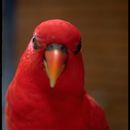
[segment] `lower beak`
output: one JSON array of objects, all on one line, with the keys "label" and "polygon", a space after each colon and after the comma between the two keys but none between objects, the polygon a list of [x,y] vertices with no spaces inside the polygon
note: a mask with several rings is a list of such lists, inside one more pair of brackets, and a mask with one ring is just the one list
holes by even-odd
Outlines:
[{"label": "lower beak", "polygon": [[54,49],[52,50],[46,50],[45,53],[45,58],[44,63],[46,72],[48,76],[50,83],[50,87],[53,88],[55,87],[56,81],[62,72],[65,66],[66,56],[67,55],[60,50],[58,49]]}]

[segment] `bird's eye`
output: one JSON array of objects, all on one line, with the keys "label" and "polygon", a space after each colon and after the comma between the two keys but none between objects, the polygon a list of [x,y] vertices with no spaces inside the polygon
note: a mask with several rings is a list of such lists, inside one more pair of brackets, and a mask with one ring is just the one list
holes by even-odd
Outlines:
[{"label": "bird's eye", "polygon": [[35,36],[32,38],[33,48],[35,49],[39,49],[40,47],[38,44],[38,42]]},{"label": "bird's eye", "polygon": [[81,49],[81,41],[78,45],[77,43],[76,50],[75,48],[74,53],[75,55],[79,53]]}]

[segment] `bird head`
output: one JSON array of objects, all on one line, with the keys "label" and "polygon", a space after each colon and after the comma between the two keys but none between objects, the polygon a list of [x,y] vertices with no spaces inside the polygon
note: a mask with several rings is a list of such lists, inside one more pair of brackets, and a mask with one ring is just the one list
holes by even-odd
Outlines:
[{"label": "bird head", "polygon": [[37,66],[33,67],[33,62],[38,63],[44,68],[42,69],[36,70],[40,71],[44,76],[42,77],[47,77],[48,80],[44,81],[45,85],[45,82],[49,82],[50,88],[53,88],[61,86],[63,88],[67,87],[68,86],[69,88],[73,88],[73,85],[79,86],[83,86],[84,78],[84,69],[82,60],[81,45],[81,38],[79,30],[73,25],[67,21],[58,19],[53,19],[55,20],[48,20],[43,22],[37,26],[36,27],[33,33],[33,35],[30,42],[28,48],[27,46],[26,54],[22,57],[27,57],[28,54],[29,56],[28,60],[31,60],[32,65],[31,63],[30,65],[33,69],[32,71],[36,69],[36,68],[41,68]]}]

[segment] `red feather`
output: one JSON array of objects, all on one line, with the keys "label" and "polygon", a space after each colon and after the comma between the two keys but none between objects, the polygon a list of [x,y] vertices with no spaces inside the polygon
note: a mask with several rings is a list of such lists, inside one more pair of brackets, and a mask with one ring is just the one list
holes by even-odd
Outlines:
[{"label": "red feather", "polygon": [[[84,70],[82,57],[82,53],[80,52],[76,55],[72,53],[75,47],[81,40],[79,31],[76,27],[69,23],[65,21],[61,20],[51,20],[44,22],[37,26],[34,32],[34,35],[37,36],[38,44],[43,48],[38,50],[34,50],[33,47],[32,38],[21,59],[16,73],[13,80],[8,88],[7,95],[7,100],[6,115],[8,130],[109,130],[109,129],[104,112],[96,102],[89,96],[85,90],[84,85]],[[55,88],[51,88],[49,82],[45,69],[42,62],[45,48],[50,43],[64,44],[69,49],[68,54],[68,60],[66,66],[64,70],[61,74],[56,82]]]}]

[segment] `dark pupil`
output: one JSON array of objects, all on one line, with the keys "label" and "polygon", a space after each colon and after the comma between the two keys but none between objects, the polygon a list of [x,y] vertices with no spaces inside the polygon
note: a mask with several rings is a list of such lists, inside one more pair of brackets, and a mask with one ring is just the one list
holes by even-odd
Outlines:
[{"label": "dark pupil", "polygon": [[40,47],[38,47],[36,38],[34,37],[32,40],[33,43],[33,47],[34,49],[38,49]]},{"label": "dark pupil", "polygon": [[81,43],[79,43],[76,47],[76,51],[75,49],[74,54],[78,54],[80,51],[81,47]]}]

